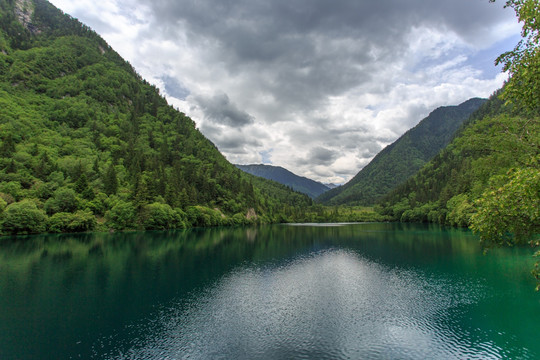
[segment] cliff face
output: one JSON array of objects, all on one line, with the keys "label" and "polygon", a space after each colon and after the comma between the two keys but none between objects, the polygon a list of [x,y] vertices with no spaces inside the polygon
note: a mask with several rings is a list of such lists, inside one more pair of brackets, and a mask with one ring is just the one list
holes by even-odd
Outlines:
[{"label": "cliff face", "polygon": [[35,6],[32,0],[15,0],[15,15],[18,20],[24,27],[30,31],[35,34],[39,33],[40,31],[32,22],[32,18],[35,10]]}]

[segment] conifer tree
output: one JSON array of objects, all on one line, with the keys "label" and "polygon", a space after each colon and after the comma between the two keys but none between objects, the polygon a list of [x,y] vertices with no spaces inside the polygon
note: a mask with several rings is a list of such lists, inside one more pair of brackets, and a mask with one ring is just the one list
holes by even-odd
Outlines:
[{"label": "conifer tree", "polygon": [[113,164],[110,164],[107,169],[104,176],[103,181],[104,191],[107,195],[111,195],[116,194],[116,193],[118,189],[118,183],[117,174],[115,168]]}]

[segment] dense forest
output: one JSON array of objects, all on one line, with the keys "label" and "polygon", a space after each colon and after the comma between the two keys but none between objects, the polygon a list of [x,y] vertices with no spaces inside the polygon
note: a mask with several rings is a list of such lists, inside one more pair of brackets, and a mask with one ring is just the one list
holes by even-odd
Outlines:
[{"label": "dense forest", "polygon": [[91,29],[60,11],[44,0],[26,1],[0,0],[0,205],[1,231],[5,234],[123,229],[152,229],[291,221],[311,204],[311,199],[282,185],[246,174],[229,163],[212,143],[197,130],[192,120],[169,105],[156,88],[145,81]]},{"label": "dense forest", "polygon": [[383,201],[384,211],[398,221],[425,221],[438,222],[461,226],[468,226],[475,211],[474,202],[482,197],[487,188],[490,191],[503,185],[506,177],[511,177],[514,169],[521,168],[536,167],[540,148],[538,143],[540,131],[539,121],[522,116],[513,115],[500,99],[498,92],[467,122],[453,142],[409,180],[388,195]]},{"label": "dense forest", "polygon": [[343,204],[368,206],[376,203],[385,195],[401,183],[413,175],[419,170],[452,140],[455,133],[466,119],[486,101],[483,99],[473,98],[457,106],[447,106],[438,108],[432,112],[424,119],[394,142],[384,149],[352,179],[344,185],[331,190],[321,195],[315,200],[327,205],[339,205]]}]

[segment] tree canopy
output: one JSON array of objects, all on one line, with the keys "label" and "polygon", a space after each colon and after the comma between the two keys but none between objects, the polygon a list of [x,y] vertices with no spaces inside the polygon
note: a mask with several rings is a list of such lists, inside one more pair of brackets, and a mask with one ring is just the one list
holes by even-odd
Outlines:
[{"label": "tree canopy", "polygon": [[[531,115],[540,115],[540,7],[540,3],[536,0],[506,0],[505,7],[513,8],[519,21],[522,25],[521,39],[512,51],[505,52],[497,58],[496,64],[503,63],[503,71],[508,71],[510,75],[508,82],[504,89],[503,96],[508,102],[514,104],[519,110],[524,111]],[[490,0],[492,3],[496,0]]]}]

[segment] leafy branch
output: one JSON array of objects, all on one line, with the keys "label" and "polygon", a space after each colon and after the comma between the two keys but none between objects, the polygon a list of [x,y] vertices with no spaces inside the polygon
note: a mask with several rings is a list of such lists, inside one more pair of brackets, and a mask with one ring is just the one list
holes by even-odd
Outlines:
[{"label": "leafy branch", "polygon": [[[507,0],[505,6],[513,8],[520,23],[523,23],[521,34],[522,38],[512,51],[505,52],[496,59],[495,64],[503,64],[503,71],[508,71],[510,77],[502,95],[503,99],[509,104],[513,104],[521,111],[533,116],[540,114],[540,7],[540,3],[536,0]],[[495,2],[495,0],[490,0],[490,2]]]}]

